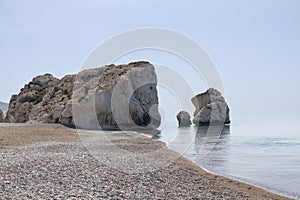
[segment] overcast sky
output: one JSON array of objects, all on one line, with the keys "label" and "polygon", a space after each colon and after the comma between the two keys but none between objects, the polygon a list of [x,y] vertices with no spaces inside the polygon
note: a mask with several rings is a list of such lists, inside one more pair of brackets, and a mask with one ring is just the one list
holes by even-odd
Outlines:
[{"label": "overcast sky", "polygon": [[[147,1],[135,0],[53,0],[46,1],[20,0],[0,0],[0,46],[1,86],[0,101],[8,102],[12,94],[17,93],[22,86],[31,80],[33,76],[48,72],[58,77],[78,72],[84,60],[95,47],[108,38],[121,32],[142,27],[157,27],[175,30],[188,36],[201,45],[205,49],[216,65],[222,77],[227,99],[232,111],[233,117],[237,119],[256,118],[262,118],[270,116],[287,117],[299,116],[300,108],[299,104],[300,100],[300,59],[300,1],[294,0],[239,0],[233,1],[209,0],[205,1],[151,0]],[[150,51],[145,53],[132,55],[120,61],[145,59],[157,63],[163,63],[171,65],[176,65],[170,56],[156,55],[159,53]],[[199,79],[199,92],[204,91],[203,81]]]}]

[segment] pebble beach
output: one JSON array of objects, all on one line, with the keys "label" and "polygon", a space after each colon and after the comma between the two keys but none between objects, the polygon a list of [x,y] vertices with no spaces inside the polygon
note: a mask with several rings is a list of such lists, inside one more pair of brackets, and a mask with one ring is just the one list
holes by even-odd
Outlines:
[{"label": "pebble beach", "polygon": [[0,154],[1,158],[0,167],[0,199],[279,199],[289,199],[254,186],[207,172],[194,163],[168,148],[165,143],[156,141],[141,133],[115,131],[107,132],[83,131],[79,134],[76,130],[59,125],[20,125],[18,126],[0,126]]}]

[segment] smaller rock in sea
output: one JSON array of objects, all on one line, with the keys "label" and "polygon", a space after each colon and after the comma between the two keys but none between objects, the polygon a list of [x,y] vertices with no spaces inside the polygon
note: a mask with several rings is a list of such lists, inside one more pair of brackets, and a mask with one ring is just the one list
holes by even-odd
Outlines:
[{"label": "smaller rock in sea", "polygon": [[190,119],[191,117],[188,112],[184,111],[180,111],[177,115],[177,117],[176,115],[178,121],[179,127],[188,127],[192,124]]}]

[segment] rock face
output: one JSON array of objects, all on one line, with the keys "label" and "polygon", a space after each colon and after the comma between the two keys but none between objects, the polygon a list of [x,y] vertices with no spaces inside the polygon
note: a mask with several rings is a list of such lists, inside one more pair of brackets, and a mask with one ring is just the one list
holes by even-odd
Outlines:
[{"label": "rock face", "polygon": [[228,106],[224,98],[219,91],[213,88],[209,88],[206,92],[199,94],[192,98],[192,102],[196,109],[194,113],[194,117],[193,122],[196,125],[220,124],[229,124],[230,122],[229,111],[230,111]]},{"label": "rock face", "polygon": [[41,122],[50,122],[50,117],[47,119],[43,119],[43,115],[52,108],[50,102],[46,100],[46,96],[52,92],[53,86],[59,82],[59,79],[55,78],[50,74],[44,74],[46,75],[37,76],[30,82],[23,87],[18,95],[12,95],[10,101],[8,110],[6,116],[6,121],[12,123],[22,123],[35,120]]},{"label": "rock face", "polygon": [[0,123],[3,123],[3,113],[1,109],[0,110]]},{"label": "rock face", "polygon": [[188,112],[184,111],[180,111],[177,115],[176,117],[178,121],[179,127],[188,127],[192,124],[190,119],[191,117]]},{"label": "rock face", "polygon": [[129,129],[144,128],[156,129],[160,124],[160,116],[158,112],[157,79],[154,67],[151,63],[141,61],[141,62],[130,63],[127,65],[111,65],[82,71],[75,75],[68,75],[60,80],[49,74],[42,75],[34,78],[30,83],[26,84],[18,95],[13,95],[11,98],[6,118],[6,122],[23,123],[59,123],[70,126],[75,126],[87,129],[125,128]]}]

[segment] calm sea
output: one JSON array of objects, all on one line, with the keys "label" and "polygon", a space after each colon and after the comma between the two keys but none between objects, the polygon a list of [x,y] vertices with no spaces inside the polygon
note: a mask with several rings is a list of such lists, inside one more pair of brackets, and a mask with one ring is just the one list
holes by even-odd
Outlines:
[{"label": "calm sea", "polygon": [[209,171],[236,179],[265,188],[269,190],[295,198],[300,200],[300,134],[299,121],[281,121],[271,121],[257,120],[255,121],[236,121],[222,130],[222,135],[219,131],[206,127],[192,127],[188,128],[164,127],[161,133],[159,140],[163,141],[168,143],[169,147],[179,152]]}]

